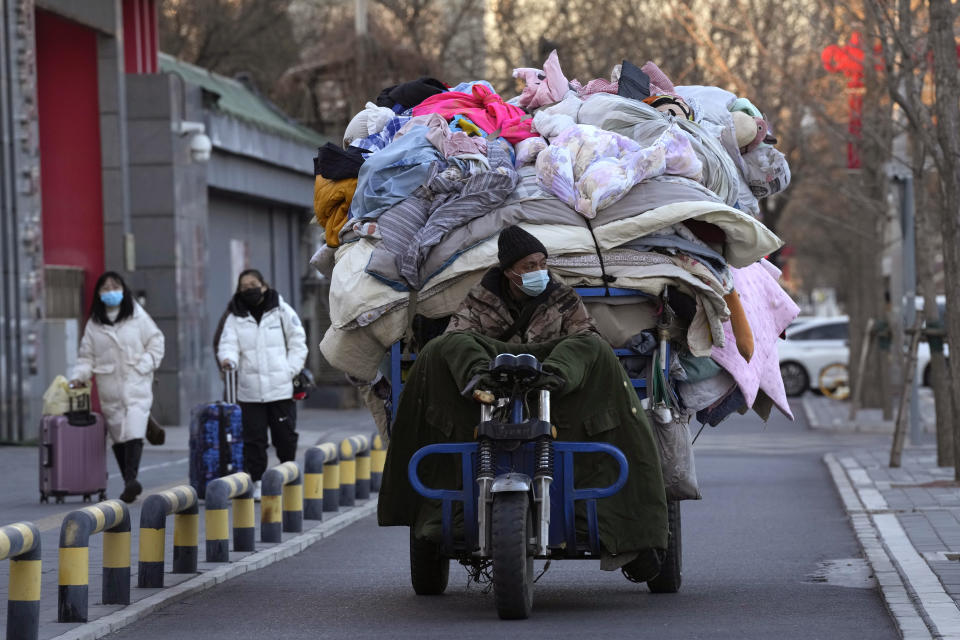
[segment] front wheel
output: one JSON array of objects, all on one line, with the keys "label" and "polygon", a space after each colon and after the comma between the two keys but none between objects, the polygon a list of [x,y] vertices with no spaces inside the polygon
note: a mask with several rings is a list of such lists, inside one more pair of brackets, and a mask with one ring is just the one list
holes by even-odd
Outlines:
[{"label": "front wheel", "polygon": [[653,579],[647,582],[648,587],[652,593],[676,593],[680,588],[682,580],[682,552],[680,502],[671,499],[668,503],[668,519],[669,531],[668,546],[666,556],[661,565],[660,573]]},{"label": "front wheel", "polygon": [[494,495],[492,512],[491,536],[494,596],[498,615],[502,619],[525,619],[529,617],[533,602],[534,553],[530,541],[534,530],[532,512],[528,495],[524,493],[499,493]]},{"label": "front wheel", "polygon": [[412,585],[417,595],[439,595],[444,592],[448,584],[450,559],[441,554],[438,544],[425,540],[419,540],[415,538],[412,525],[410,531],[410,565]]}]

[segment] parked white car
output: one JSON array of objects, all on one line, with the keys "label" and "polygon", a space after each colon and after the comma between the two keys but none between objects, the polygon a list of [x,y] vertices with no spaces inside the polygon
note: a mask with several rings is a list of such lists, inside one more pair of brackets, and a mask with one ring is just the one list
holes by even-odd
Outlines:
[{"label": "parked white car", "polygon": [[[798,396],[808,389],[818,389],[821,371],[828,366],[838,363],[847,366],[849,358],[849,320],[847,316],[816,318],[806,317],[793,323],[786,331],[786,340],[777,341],[781,374],[783,378],[785,390],[788,396]],[[927,342],[921,342],[918,347],[917,373],[922,384],[929,385],[929,374],[930,350]]]}]

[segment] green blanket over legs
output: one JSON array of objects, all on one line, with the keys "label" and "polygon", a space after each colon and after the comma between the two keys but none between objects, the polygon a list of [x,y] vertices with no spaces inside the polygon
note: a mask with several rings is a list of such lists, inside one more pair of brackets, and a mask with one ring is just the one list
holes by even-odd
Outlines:
[{"label": "green blanket over legs", "polygon": [[[378,521],[381,526],[413,525],[416,537],[440,541],[440,502],[424,499],[412,489],[407,476],[408,461],[419,448],[432,443],[474,441],[474,429],[479,420],[479,404],[460,394],[474,374],[485,370],[498,353],[532,353],[545,367],[567,380],[564,389],[551,395],[551,415],[560,440],[603,442],[619,447],[630,463],[627,484],[615,495],[597,501],[601,544],[609,555],[620,555],[648,548],[666,549],[668,531],[666,502],[658,453],[650,425],[633,388],[610,346],[594,334],[582,334],[555,341],[535,344],[508,344],[467,331],[444,335],[431,341],[419,355],[409,374],[397,407],[378,503]],[[575,478],[577,487],[605,487],[616,481],[617,464],[604,454],[578,454],[575,458]],[[428,486],[436,488],[459,488],[459,462],[457,456],[437,455],[425,458],[418,469],[421,480]],[[582,504],[578,505],[578,533],[586,534],[585,510]],[[462,536],[462,511],[456,509],[455,535]]]}]

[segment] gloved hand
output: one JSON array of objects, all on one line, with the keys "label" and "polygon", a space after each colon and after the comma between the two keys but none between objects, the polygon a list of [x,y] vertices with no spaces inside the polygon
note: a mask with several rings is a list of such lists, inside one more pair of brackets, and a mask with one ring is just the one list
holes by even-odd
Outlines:
[{"label": "gloved hand", "polygon": [[467,384],[461,392],[461,395],[468,398],[473,397],[474,391],[479,390],[489,391],[493,389],[496,378],[494,374],[486,370],[482,370],[471,377]]},{"label": "gloved hand", "polygon": [[548,370],[544,369],[536,381],[532,385],[534,388],[547,390],[554,394],[562,391],[566,385],[566,380],[559,375]]}]

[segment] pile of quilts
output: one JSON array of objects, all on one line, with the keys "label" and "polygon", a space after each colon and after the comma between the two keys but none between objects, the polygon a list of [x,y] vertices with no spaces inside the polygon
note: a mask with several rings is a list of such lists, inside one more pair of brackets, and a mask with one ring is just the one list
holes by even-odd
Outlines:
[{"label": "pile of quilts", "polygon": [[786,189],[791,173],[762,113],[747,99],[711,86],[675,86],[653,61],[638,67],[625,60],[609,76],[584,83],[566,78],[553,51],[540,69],[517,68],[513,75],[526,85],[519,96],[504,100],[486,80],[449,86],[429,77],[387,88],[350,121],[340,145],[329,143],[316,156],[315,218],[325,231],[326,243],[310,262],[330,279],[330,326],[320,346],[325,359],[357,380],[374,380],[386,349],[405,335],[412,317],[439,318],[450,316],[486,269],[497,264],[497,236],[504,227],[519,223],[547,246],[551,274],[572,286],[635,291],[635,295],[604,296],[585,300],[603,335],[614,347],[635,349],[638,368],[650,369],[666,324],[672,344],[669,381],[653,399],[662,410],[715,424],[732,412],[752,408],[766,419],[774,405],[790,416],[777,361],[776,340],[799,311],[778,283],[779,272],[764,258],[783,243],[758,220],[758,200]]}]

